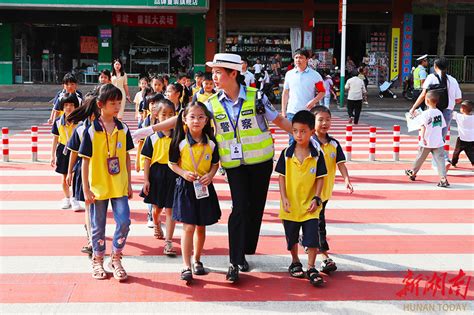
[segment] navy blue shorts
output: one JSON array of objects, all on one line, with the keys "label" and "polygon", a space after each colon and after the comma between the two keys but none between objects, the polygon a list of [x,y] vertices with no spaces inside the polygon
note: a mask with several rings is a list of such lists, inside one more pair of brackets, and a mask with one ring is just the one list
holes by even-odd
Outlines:
[{"label": "navy blue shorts", "polygon": [[310,248],[319,248],[320,245],[319,240],[319,219],[310,219],[310,220],[299,222],[283,220],[283,224],[285,232],[287,243],[287,249],[290,250],[292,249],[294,245],[298,243],[300,233],[300,229],[302,229],[303,235],[302,246]]}]

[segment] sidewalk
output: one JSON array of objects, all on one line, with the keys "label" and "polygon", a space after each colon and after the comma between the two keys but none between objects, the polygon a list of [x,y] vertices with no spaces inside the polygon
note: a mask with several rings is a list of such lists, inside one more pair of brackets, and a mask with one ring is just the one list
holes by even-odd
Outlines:
[{"label": "sidewalk", "polygon": [[[51,110],[51,101],[61,86],[56,85],[18,85],[4,86],[0,85],[0,110]],[[408,101],[402,97],[402,91],[400,87],[392,90],[397,95],[397,99],[387,98],[379,99],[378,92],[378,87],[373,86],[369,86],[369,106],[370,110],[383,111],[404,111],[410,108],[413,103],[412,101]],[[461,89],[463,92],[463,98],[474,100],[474,84],[461,84]],[[85,94],[94,88],[96,85],[80,85],[79,89]],[[132,99],[139,87],[129,87]],[[127,111],[133,111],[133,105],[127,104]],[[281,107],[279,103],[273,105],[279,110]],[[367,108],[364,104],[363,111]],[[341,110],[345,110],[343,107]]]}]

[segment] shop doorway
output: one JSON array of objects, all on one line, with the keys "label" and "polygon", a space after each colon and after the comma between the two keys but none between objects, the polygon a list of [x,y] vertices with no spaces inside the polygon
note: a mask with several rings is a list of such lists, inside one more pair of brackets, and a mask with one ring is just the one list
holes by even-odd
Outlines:
[{"label": "shop doorway", "polygon": [[14,49],[15,53],[14,67],[15,77],[15,83],[23,83],[27,82],[36,83],[52,83],[56,84],[60,83],[65,73],[70,72],[75,73],[79,80],[82,81],[81,77],[88,67],[97,67],[97,54],[90,51],[87,53],[81,53],[81,37],[86,37],[90,38],[97,37],[97,27],[71,24],[59,24],[17,23],[14,30],[15,45]]}]

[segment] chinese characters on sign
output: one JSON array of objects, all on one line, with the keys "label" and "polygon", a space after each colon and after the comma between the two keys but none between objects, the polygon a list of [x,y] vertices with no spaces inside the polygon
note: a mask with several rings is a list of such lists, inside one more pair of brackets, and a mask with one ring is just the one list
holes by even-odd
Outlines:
[{"label": "chinese characters on sign", "polygon": [[97,37],[93,36],[81,36],[80,39],[80,53],[98,54],[98,41]]},{"label": "chinese characters on sign", "polygon": [[113,13],[113,25],[123,25],[139,27],[149,27],[172,28],[176,28],[176,14],[166,14],[144,13]]},{"label": "chinese characters on sign", "polygon": [[413,14],[404,14],[403,31],[403,37],[402,60],[402,78],[404,81],[406,77],[410,75],[412,66],[411,61],[412,57],[413,33]]},{"label": "chinese characters on sign", "polygon": [[392,39],[391,54],[391,58],[392,62],[391,65],[390,78],[391,80],[397,76],[399,75],[399,54],[400,32],[400,28],[392,28]]},{"label": "chinese characters on sign", "polygon": [[163,6],[198,6],[200,1],[196,0],[154,0],[154,4],[156,5]]},{"label": "chinese characters on sign", "polygon": [[[441,273],[434,272],[432,277],[421,274],[416,275],[410,270],[408,270],[406,275],[402,282],[404,286],[396,295],[401,298],[406,296],[409,294],[414,294],[415,296],[424,295],[430,295],[434,297],[438,294],[444,297],[444,296],[449,295],[466,299],[471,279],[471,276],[467,276],[461,268],[457,275],[451,278],[447,279],[447,272]],[[425,282],[424,287],[420,284]]]}]

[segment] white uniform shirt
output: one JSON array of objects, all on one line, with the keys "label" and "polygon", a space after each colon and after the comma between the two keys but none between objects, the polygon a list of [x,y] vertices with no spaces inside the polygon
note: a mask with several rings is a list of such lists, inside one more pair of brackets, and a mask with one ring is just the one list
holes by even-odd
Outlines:
[{"label": "white uniform shirt", "polygon": [[249,71],[248,70],[245,72],[240,73],[245,77],[245,83],[247,87],[250,86],[255,83],[255,78],[253,74]]},{"label": "white uniform shirt", "polygon": [[422,112],[420,117],[420,121],[426,128],[424,138],[427,142],[426,146],[421,138],[419,145],[423,147],[430,148],[439,148],[444,146],[444,140],[442,134],[442,128],[446,127],[446,123],[443,116],[442,112],[436,108],[434,109],[429,108]]},{"label": "white uniform shirt", "polygon": [[[462,94],[458,83],[456,79],[448,74],[447,76],[448,78],[447,86],[448,88],[448,96],[449,100],[448,105],[448,109],[453,110],[455,106],[455,100],[458,99],[462,98]],[[423,84],[423,89],[428,89],[430,85],[436,84],[440,84],[439,80],[438,79],[435,75],[436,74],[429,74],[425,80]]]},{"label": "white uniform shirt", "polygon": [[465,115],[460,113],[454,112],[453,113],[453,119],[457,122],[459,138],[463,141],[469,142],[473,142],[474,140],[474,115]]},{"label": "white uniform shirt", "polygon": [[255,74],[260,74],[262,70],[263,65],[261,64],[256,64],[252,67],[254,68]]}]

